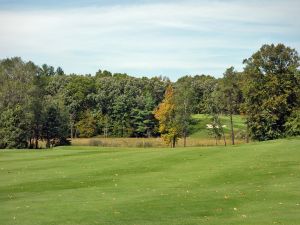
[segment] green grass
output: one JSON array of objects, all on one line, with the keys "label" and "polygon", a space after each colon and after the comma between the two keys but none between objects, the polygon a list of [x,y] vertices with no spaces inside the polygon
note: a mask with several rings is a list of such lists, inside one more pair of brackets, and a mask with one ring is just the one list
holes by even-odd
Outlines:
[{"label": "green grass", "polygon": [[174,150],[170,149],[139,149],[80,147],[76,146],[37,151],[9,150],[0,151],[0,225],[6,225],[86,225],[90,224],[153,225],[190,225],[194,224],[257,225],[281,224],[296,225],[300,222],[300,139],[288,139],[230,147],[180,148]]},{"label": "green grass", "polygon": [[[192,118],[194,119],[194,123],[191,127],[191,133],[190,137],[193,138],[200,138],[204,139],[211,138],[211,134],[210,136],[209,131],[206,126],[207,124],[211,124],[211,120],[209,115],[201,114],[194,114]],[[245,122],[243,117],[239,115],[233,115],[233,120],[235,135],[238,139],[242,139],[242,136],[244,132],[245,134],[246,127]],[[225,134],[228,138],[231,133],[230,126],[230,120],[229,116],[222,115],[221,117],[220,115],[221,123],[226,126],[224,129]]]}]

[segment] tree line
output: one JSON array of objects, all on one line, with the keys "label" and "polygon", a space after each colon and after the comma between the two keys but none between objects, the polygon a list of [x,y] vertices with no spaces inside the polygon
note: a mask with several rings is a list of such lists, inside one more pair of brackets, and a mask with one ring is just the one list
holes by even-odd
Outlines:
[{"label": "tree line", "polygon": [[30,61],[26,62],[17,57],[0,60],[0,148],[40,148],[40,141],[46,142],[46,147],[69,144],[71,139],[75,137],[92,137],[98,135],[106,137],[161,137],[174,148],[179,137],[183,138],[185,143],[190,131],[191,119],[192,114],[201,113],[210,114],[212,128],[211,133],[216,140],[223,139],[226,145],[226,140],[220,118],[221,114],[229,115],[231,123],[231,143],[234,144],[233,115],[243,115],[246,119],[247,129],[246,138],[258,140],[267,140],[294,135],[300,135],[300,85],[299,56],[296,50],[281,44],[275,45],[264,45],[249,58],[244,61],[244,70],[239,72],[232,67],[226,70],[222,78],[218,78],[208,75],[184,76],[172,83],[167,77],[137,78],[125,74],[99,70],[93,75],[65,74],[62,68],[55,68],[46,64],[39,66]]}]

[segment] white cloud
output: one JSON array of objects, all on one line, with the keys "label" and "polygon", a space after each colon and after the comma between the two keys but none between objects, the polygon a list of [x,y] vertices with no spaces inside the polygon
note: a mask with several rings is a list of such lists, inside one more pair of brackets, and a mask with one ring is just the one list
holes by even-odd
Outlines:
[{"label": "white cloud", "polygon": [[202,73],[214,71],[219,76],[225,68],[232,65],[242,67],[237,62],[248,56],[266,42],[277,42],[294,43],[299,50],[300,45],[295,39],[299,37],[300,17],[298,11],[300,4],[296,1],[274,1],[272,5],[269,0],[248,2],[232,1],[210,3],[205,1],[198,3],[193,2],[184,3],[180,2],[174,3],[113,6],[67,9],[37,10],[24,10],[0,11],[0,57],[4,57],[18,55],[39,63],[48,63],[54,65],[60,65],[68,72],[86,72],[93,73],[100,67],[113,71],[126,72],[138,71],[142,74],[152,74],[157,71],[178,70],[178,77],[182,71],[194,73]]}]

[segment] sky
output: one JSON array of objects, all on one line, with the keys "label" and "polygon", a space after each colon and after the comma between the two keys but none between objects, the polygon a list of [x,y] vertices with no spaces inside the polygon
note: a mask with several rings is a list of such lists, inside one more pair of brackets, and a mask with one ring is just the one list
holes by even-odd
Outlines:
[{"label": "sky", "polygon": [[243,69],[242,59],[251,57],[263,44],[282,43],[293,48],[300,52],[300,0],[294,0],[201,0],[160,0],[72,0],[0,0],[0,58],[19,56],[26,61],[30,60],[39,65],[46,63],[55,67],[61,66],[66,73],[93,74],[100,69],[129,74],[137,77],[146,76],[167,76],[174,81],[184,75],[209,74],[220,78],[226,69],[232,65],[239,71]]}]

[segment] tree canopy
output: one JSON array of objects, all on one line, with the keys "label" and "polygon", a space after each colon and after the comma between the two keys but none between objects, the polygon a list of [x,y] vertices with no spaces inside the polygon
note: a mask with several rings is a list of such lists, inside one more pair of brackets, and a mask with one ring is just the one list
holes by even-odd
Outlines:
[{"label": "tree canopy", "polygon": [[299,93],[300,89],[299,74],[297,70],[299,66],[299,56],[295,49],[292,49],[281,44],[263,45],[260,50],[255,53],[248,59],[244,60],[245,68],[244,73],[246,77],[246,81],[244,89],[245,105],[246,112],[251,135],[254,139],[261,140],[275,139],[284,136],[286,133],[285,124],[292,113],[300,105]]},{"label": "tree canopy", "polygon": [[300,87],[299,56],[296,50],[281,44],[263,46],[249,58],[243,61],[245,66],[244,71],[236,71],[233,67],[229,67],[222,78],[218,78],[208,75],[183,76],[175,82],[171,82],[168,78],[160,76],[151,78],[143,77],[139,78],[131,76],[125,73],[112,73],[106,70],[98,70],[94,75],[66,74],[61,67],[55,67],[45,64],[39,66],[30,61],[25,63],[20,57],[8,58],[0,61],[0,148],[40,148],[43,141],[47,147],[68,143],[73,137],[91,137],[99,135],[105,137],[163,137],[166,143],[175,147],[178,138],[184,138],[184,144],[190,131],[190,125],[192,121],[192,114],[203,113],[210,115],[213,126],[213,136],[217,139],[223,137],[226,142],[220,118],[221,114],[228,115],[231,121],[231,137],[233,145],[235,136],[232,117],[237,114],[243,115],[246,119],[249,130],[246,135],[257,140],[268,140],[286,136],[300,134]]}]

